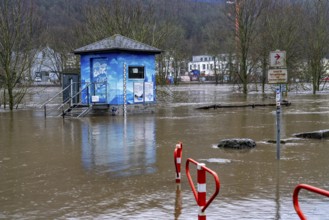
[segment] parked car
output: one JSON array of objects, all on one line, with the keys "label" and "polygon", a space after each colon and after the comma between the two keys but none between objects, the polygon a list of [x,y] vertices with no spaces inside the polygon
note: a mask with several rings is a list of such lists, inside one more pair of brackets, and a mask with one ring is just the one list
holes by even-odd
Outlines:
[{"label": "parked car", "polygon": [[199,76],[195,75],[191,75],[193,76],[190,76],[190,81],[199,81]]},{"label": "parked car", "polygon": [[34,81],[37,82],[41,82],[42,81],[41,77],[35,77]]},{"label": "parked car", "polygon": [[325,82],[329,81],[329,76],[327,76],[323,78],[322,77],[321,81],[325,81]]}]

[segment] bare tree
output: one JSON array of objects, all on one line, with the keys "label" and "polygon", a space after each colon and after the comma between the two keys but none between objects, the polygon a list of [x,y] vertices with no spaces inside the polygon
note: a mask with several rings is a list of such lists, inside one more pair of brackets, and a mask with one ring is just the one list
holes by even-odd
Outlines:
[{"label": "bare tree", "polygon": [[264,93],[267,76],[267,73],[269,57],[270,52],[278,49],[286,51],[287,55],[287,64],[289,79],[296,79],[296,71],[298,68],[299,62],[301,59],[300,55],[301,47],[300,49],[301,42],[300,38],[301,32],[301,28],[299,24],[302,16],[301,5],[293,0],[283,0],[271,1],[269,0],[264,12],[261,17],[258,27],[258,35],[255,41],[260,42],[255,47],[255,52],[257,53],[259,66],[262,71],[261,77],[262,89]]},{"label": "bare tree", "polygon": [[[218,55],[221,54],[232,54],[233,52],[234,46],[232,47],[234,43],[234,34],[226,25],[228,21],[227,16],[231,16],[230,12],[225,10],[227,9],[221,3],[217,8],[217,13],[215,17],[207,24],[203,30],[205,34],[208,43],[207,48],[208,53],[212,55],[214,60],[214,68],[215,82],[217,86],[220,80],[220,74],[222,75],[221,80],[223,83],[223,77],[227,68],[219,68],[219,64]],[[221,73],[220,70],[221,69]]]},{"label": "bare tree", "polygon": [[[168,53],[158,56],[160,63],[158,70],[159,78],[158,82],[165,83],[167,73],[164,70],[162,63],[169,59],[165,56],[171,56],[177,63],[184,55],[183,51],[184,43],[184,34],[179,26],[175,25],[175,16],[164,15],[165,10],[160,10],[168,6],[173,7],[167,1],[141,0],[102,0],[99,4],[92,7],[87,7],[85,11],[86,23],[85,27],[79,29],[82,43],[88,43],[108,37],[114,34],[120,34],[133,39],[168,51]],[[156,2],[160,9],[156,9],[154,5]],[[176,1],[170,1],[169,2],[173,3]]]},{"label": "bare tree", "polygon": [[250,55],[254,41],[256,38],[257,32],[256,30],[258,19],[266,4],[266,1],[260,0],[237,0],[228,2],[232,3],[231,12],[228,14],[235,15],[229,17],[231,29],[235,32],[235,46],[236,56],[238,61],[237,76],[239,80],[242,85],[242,89],[244,94],[248,94],[248,84],[251,76],[253,64]]},{"label": "bare tree", "polygon": [[165,51],[161,54],[157,56],[161,68],[158,69],[158,84],[163,85],[167,82],[166,80],[169,75],[168,68],[168,60],[171,67],[170,69],[171,71],[170,73],[173,78],[174,83],[177,84],[179,83],[179,77],[182,73],[186,71],[189,55],[187,47],[188,46],[185,40],[185,32],[183,28],[177,22],[181,13],[185,6],[185,1],[167,0],[160,0],[162,1],[157,1],[158,7],[155,14],[155,20],[161,21],[162,25],[158,26],[159,30],[163,30],[161,35],[163,35],[161,41],[157,46]]},{"label": "bare tree", "polygon": [[[57,1],[51,1],[47,2],[48,8],[38,8],[37,12],[43,18],[42,21],[43,28],[40,34],[40,44],[41,50],[47,52],[43,64],[46,69],[55,74],[61,84],[62,71],[77,71],[79,66],[77,57],[73,55],[72,51],[77,47],[81,46],[76,38],[74,27],[83,26],[82,11],[86,4],[89,4],[87,0],[59,0]],[[33,0],[42,6],[42,0]]]},{"label": "bare tree", "polygon": [[27,89],[26,85],[24,85],[30,77],[29,72],[34,55],[34,44],[33,46],[34,41],[33,34],[35,30],[35,22],[34,11],[32,1],[31,2],[16,0],[2,0],[0,3],[0,71],[3,81],[3,96],[5,107],[7,102],[9,103],[9,109],[12,110],[20,103],[26,93]]},{"label": "bare tree", "polygon": [[313,94],[319,91],[321,79],[326,71],[326,63],[322,60],[328,53],[329,45],[328,47],[329,35],[328,23],[329,15],[329,5],[328,1],[307,1],[304,5],[304,19],[303,21],[305,41],[304,42],[304,49],[305,57],[307,60],[306,64],[307,66],[306,72],[308,73],[311,78],[313,87]]},{"label": "bare tree", "polygon": [[154,19],[155,10],[151,0],[149,5],[140,0],[102,0],[99,4],[88,7],[85,10],[86,23],[83,32],[80,36],[83,43],[99,40],[110,36],[114,34],[120,34],[131,38],[141,42],[147,43],[153,46],[160,45],[164,39],[168,35],[167,24],[161,23]]}]

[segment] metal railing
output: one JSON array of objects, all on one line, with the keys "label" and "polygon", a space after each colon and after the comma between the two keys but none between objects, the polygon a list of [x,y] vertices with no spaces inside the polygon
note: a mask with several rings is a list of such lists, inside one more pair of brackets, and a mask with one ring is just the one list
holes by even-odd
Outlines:
[{"label": "metal railing", "polygon": [[[86,86],[74,94],[73,90],[73,86],[78,85],[79,85],[79,83],[73,82],[67,86],[48,100],[42,104],[41,104],[40,108],[44,108],[44,116],[46,117],[51,113],[56,111],[57,112],[61,110],[62,113],[59,115],[57,114],[56,116],[62,116],[69,110],[71,110],[79,105],[81,105],[81,101],[73,104],[73,100],[78,100],[79,95],[86,90],[87,94],[87,103],[86,105],[90,106],[89,99],[89,90],[90,84],[88,83],[84,85]],[[67,90],[70,90],[69,94],[70,94],[68,98],[61,104],[57,103],[55,108],[48,109],[48,105],[65,92],[69,91]],[[78,117],[82,115],[83,111]],[[69,107],[64,107],[67,106]]]},{"label": "metal railing", "polygon": [[329,197],[329,191],[324,190],[310,185],[304,184],[299,184],[295,189],[293,195],[293,201],[294,207],[297,213],[301,220],[306,220],[306,218],[301,209],[299,205],[298,195],[301,189],[304,189],[311,192],[319,194],[324,196]]},{"label": "metal railing", "polygon": [[[42,104],[41,103],[41,107],[39,107],[44,109],[44,115],[46,118],[47,114],[47,105],[50,103],[56,98],[60,95],[62,95],[67,89],[71,88],[71,84],[69,85],[56,94],[51,98]],[[53,111],[52,109],[51,111]],[[49,114],[49,111],[48,112]]]},{"label": "metal railing", "polygon": [[[72,110],[76,108],[80,105],[83,103],[81,102],[75,103],[75,105],[73,105],[72,100],[74,100],[74,98],[78,97],[82,92],[86,90],[87,96],[87,104],[85,105],[89,106],[90,105],[89,100],[89,84],[86,84],[86,86],[78,92],[76,93],[68,99],[56,109],[58,110],[62,109],[62,113],[61,116],[63,116],[63,118],[68,110]],[[86,112],[82,112],[76,117],[79,117],[85,113]],[[72,103],[68,107],[64,109],[64,107],[68,105],[70,103]]]}]

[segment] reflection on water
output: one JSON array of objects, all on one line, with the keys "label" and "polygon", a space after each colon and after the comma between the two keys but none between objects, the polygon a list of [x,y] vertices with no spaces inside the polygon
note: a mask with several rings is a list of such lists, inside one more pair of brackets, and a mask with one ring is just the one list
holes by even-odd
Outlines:
[{"label": "reflection on water", "polygon": [[175,207],[175,212],[174,214],[175,220],[179,218],[182,212],[182,195],[181,184],[177,184],[176,188],[176,192]]},{"label": "reflection on water", "polygon": [[156,158],[155,135],[155,121],[154,117],[137,117],[129,120],[118,118],[112,120],[105,123],[100,122],[97,118],[92,118],[81,124],[82,134],[82,159],[83,167],[90,171],[107,173],[114,176],[128,176],[154,173],[156,170],[155,166]]},{"label": "reflection on water", "polygon": [[[0,219],[156,219],[197,219],[198,208],[186,178],[184,164],[182,168],[182,181],[180,190],[176,188],[173,152],[178,141],[182,141],[184,145],[183,164],[188,157],[202,162],[217,173],[221,182],[220,194],[206,210],[207,219],[276,219],[293,220],[298,219],[293,207],[292,194],[296,185],[302,183],[313,185],[320,188],[329,189],[329,140],[309,140],[292,138],[294,133],[329,129],[329,106],[328,95],[289,94],[288,99],[293,105],[282,108],[282,138],[291,138],[291,143],[281,145],[281,161],[276,160],[276,145],[266,141],[275,139],[275,110],[270,107],[196,110],[198,106],[216,104],[270,103],[275,100],[274,94],[252,94],[245,96],[230,91],[229,87],[206,85],[172,87],[171,103],[160,103],[156,115],[146,115],[128,116],[126,120],[121,117],[87,117],[79,119],[44,118],[41,110],[25,110],[12,113],[0,112]],[[300,202],[302,209],[309,219],[328,219],[329,202],[327,198],[301,191]],[[242,151],[219,149],[215,146],[221,139],[234,138],[251,138],[257,142],[256,148]],[[207,179],[207,190],[211,194],[215,186],[211,178]]]}]

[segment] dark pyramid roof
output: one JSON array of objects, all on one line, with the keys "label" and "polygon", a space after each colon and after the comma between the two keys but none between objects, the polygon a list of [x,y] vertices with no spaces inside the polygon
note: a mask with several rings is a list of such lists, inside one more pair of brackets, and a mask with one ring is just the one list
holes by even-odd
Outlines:
[{"label": "dark pyramid roof", "polygon": [[117,34],[110,37],[96,42],[82,47],[77,49],[73,51],[75,54],[80,54],[94,52],[103,52],[119,50],[128,51],[135,51],[152,53],[157,54],[161,53],[161,50],[157,48],[151,46],[131,39],[118,34]]}]

